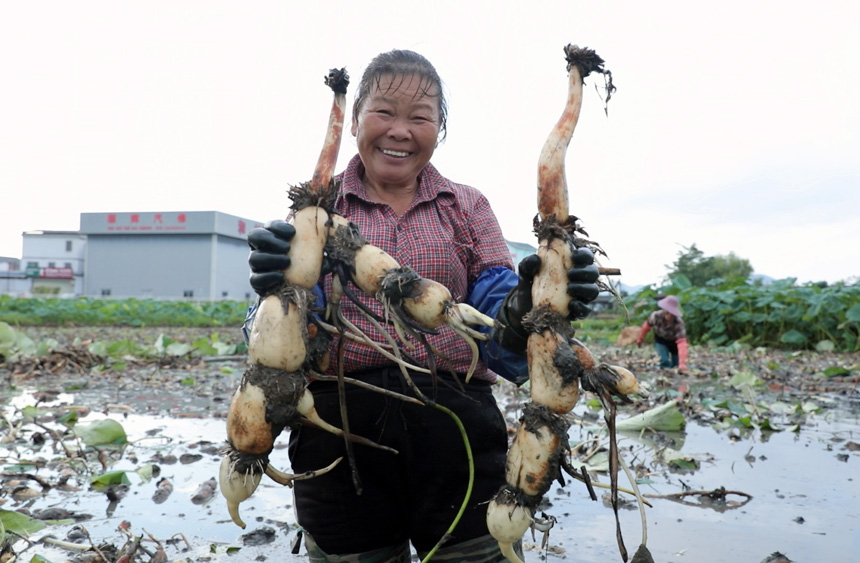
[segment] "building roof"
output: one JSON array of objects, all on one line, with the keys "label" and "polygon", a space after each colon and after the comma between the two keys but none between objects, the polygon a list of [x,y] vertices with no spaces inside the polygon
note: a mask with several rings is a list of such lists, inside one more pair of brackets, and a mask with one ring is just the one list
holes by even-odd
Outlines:
[{"label": "building roof", "polygon": [[33,235],[37,236],[46,235],[79,236],[84,236],[81,232],[77,231],[63,230],[32,230],[30,231],[24,231],[21,235]]},{"label": "building roof", "polygon": [[88,235],[159,235],[182,234],[216,234],[245,240],[248,230],[262,224],[261,222],[216,211],[158,211],[156,212],[128,212],[82,213],[80,218],[81,226],[80,233]]},{"label": "building roof", "polygon": [[512,247],[521,250],[529,251],[534,252],[536,251],[536,247],[530,244],[526,243],[517,242],[506,240],[507,244]]}]

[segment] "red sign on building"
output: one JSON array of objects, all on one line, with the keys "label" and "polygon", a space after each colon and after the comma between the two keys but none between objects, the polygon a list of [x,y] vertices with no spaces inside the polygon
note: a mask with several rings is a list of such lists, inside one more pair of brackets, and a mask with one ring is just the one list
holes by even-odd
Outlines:
[{"label": "red sign on building", "polygon": [[72,279],[74,276],[73,269],[69,267],[42,267],[39,278],[58,279]]}]

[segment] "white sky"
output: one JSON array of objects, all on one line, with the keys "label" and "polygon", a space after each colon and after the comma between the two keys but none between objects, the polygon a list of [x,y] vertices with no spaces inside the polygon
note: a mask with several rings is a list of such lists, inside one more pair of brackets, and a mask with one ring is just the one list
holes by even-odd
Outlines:
[{"label": "white sky", "polygon": [[[695,243],[706,255],[734,253],[751,261],[756,273],[808,281],[840,281],[860,275],[860,63],[860,5],[855,0],[814,2],[727,0],[717,3],[673,1],[431,2],[167,1],[2,2],[0,13],[0,256],[21,257],[22,231],[78,229],[81,212],[216,210],[260,221],[287,215],[287,186],[310,179],[325,132],[332,95],[322,81],[329,68],[344,67],[351,73],[350,103],[364,66],[377,53],[394,48],[413,48],[432,60],[447,86],[450,106],[449,137],[432,160],[448,178],[480,188],[492,203],[508,239],[536,244],[530,225],[536,212],[536,163],[543,142],[562,111],[567,85],[562,49],[568,42],[594,48],[605,60],[618,89],[605,114],[594,85],[603,85],[601,76],[589,77],[581,118],[568,152],[567,171],[572,211],[611,257],[603,265],[621,268],[626,285],[658,283],[683,248]],[[356,149],[348,133],[341,148],[339,172]]]}]

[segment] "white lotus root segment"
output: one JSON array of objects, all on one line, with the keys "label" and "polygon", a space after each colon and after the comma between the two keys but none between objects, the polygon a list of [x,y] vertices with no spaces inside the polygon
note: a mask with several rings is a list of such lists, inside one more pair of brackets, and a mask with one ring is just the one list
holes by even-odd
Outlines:
[{"label": "white lotus root segment", "polygon": [[219,473],[219,483],[220,489],[227,502],[228,512],[233,522],[244,529],[246,525],[239,515],[238,509],[240,503],[248,499],[256,489],[260,482],[262,477],[262,473],[255,474],[241,473],[234,471],[231,466],[231,462],[228,456],[224,456],[221,461]]},{"label": "white lotus root segment", "polygon": [[325,210],[317,206],[312,206],[296,211],[290,221],[297,230],[291,241],[290,254],[293,258],[289,267],[283,272],[287,282],[309,289],[313,288],[319,279],[323,261],[323,250],[327,240],[329,215]]},{"label": "white lotus root segment", "polygon": [[305,361],[307,352],[306,341],[306,312],[294,302],[283,303],[279,295],[269,295],[259,303],[252,329],[249,336],[248,349],[250,361],[289,372],[294,372],[300,369]]}]

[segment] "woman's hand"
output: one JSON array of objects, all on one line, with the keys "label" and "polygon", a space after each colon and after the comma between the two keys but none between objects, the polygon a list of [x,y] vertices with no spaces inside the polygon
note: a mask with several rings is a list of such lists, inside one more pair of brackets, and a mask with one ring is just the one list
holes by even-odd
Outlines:
[{"label": "woman's hand", "polygon": [[248,235],[248,242],[251,249],[249,257],[249,265],[251,270],[250,285],[260,296],[284,282],[284,272],[290,265],[290,243],[296,232],[295,228],[284,220],[274,220],[267,223],[261,228],[252,228]]},{"label": "woman's hand", "polygon": [[494,339],[502,346],[507,349],[520,354],[525,354],[528,335],[522,325],[522,319],[532,308],[531,289],[534,277],[540,269],[541,259],[534,254],[524,258],[518,265],[518,285],[510,291],[504,300],[497,314],[497,319],[502,325],[503,329],[494,333]]},{"label": "woman's hand", "polygon": [[569,306],[569,316],[572,321],[587,317],[592,311],[588,304],[595,300],[599,293],[599,288],[596,282],[599,277],[599,269],[594,263],[594,254],[590,249],[582,247],[573,252],[573,266],[567,273],[568,281],[567,292],[571,299]]},{"label": "woman's hand", "polygon": [[[523,259],[518,266],[519,279],[517,287],[513,288],[506,297],[497,315],[504,328],[495,335],[495,340],[504,347],[514,352],[525,353],[527,334],[522,325],[522,319],[533,307],[531,291],[534,278],[540,270],[542,260],[535,253]],[[568,283],[567,292],[571,299],[568,307],[570,320],[583,319],[591,313],[591,308],[587,304],[593,301],[600,292],[596,282],[599,276],[598,268],[594,264],[593,252],[585,248],[580,248],[573,253],[573,266],[567,273]]]}]

